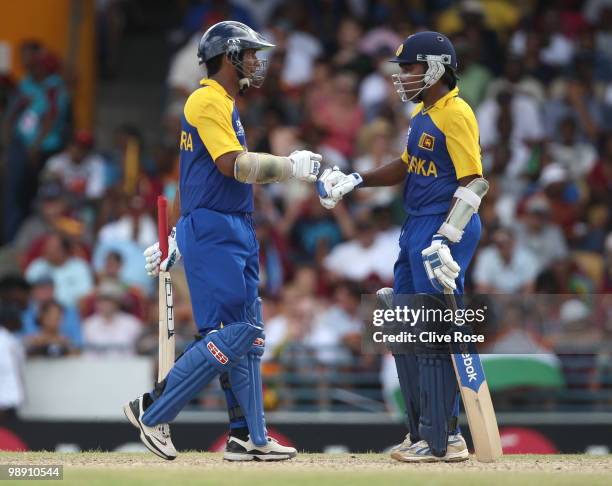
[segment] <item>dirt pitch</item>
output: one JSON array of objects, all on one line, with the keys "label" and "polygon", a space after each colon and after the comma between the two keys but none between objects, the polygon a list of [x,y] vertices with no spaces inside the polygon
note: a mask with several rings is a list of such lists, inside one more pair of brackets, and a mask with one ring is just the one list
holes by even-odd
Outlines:
[{"label": "dirt pitch", "polygon": [[[0,464],[41,465],[62,464],[64,468],[64,479],[60,484],[97,485],[189,485],[193,484],[266,486],[283,485],[291,486],[308,485],[324,486],[333,485],[352,485],[385,486],[393,484],[443,485],[498,486],[512,485],[527,486],[570,485],[591,486],[612,484],[612,456],[559,455],[551,456],[506,456],[494,464],[480,464],[474,458],[466,462],[451,464],[442,463],[413,465],[395,462],[383,454],[301,454],[294,460],[278,463],[229,463],[223,461],[220,454],[195,452],[181,453],[175,461],[165,462],[148,453],[106,453],[102,452],[64,453],[35,452],[31,453],[0,453]],[[25,484],[54,484],[47,481],[29,481]]]}]

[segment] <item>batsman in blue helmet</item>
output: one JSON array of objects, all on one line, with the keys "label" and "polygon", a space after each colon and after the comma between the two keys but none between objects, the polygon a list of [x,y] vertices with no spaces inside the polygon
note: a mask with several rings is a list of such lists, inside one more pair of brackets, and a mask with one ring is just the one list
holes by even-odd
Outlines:
[{"label": "batsman in blue helmet", "polygon": [[162,262],[158,243],[145,250],[146,268],[151,277],[170,269],[179,259],[183,259],[195,320],[199,335],[176,361],[166,378],[151,391],[126,404],[123,409],[128,419],[140,432],[140,438],[150,451],[169,461],[177,455],[170,436],[169,422],[214,378],[219,377],[228,405],[230,428],[224,459],[234,461],[290,459],[296,455],[296,449],[282,445],[267,435],[264,416],[260,365],[265,343],[261,300],[258,296],[258,245],[253,224],[253,185],[285,181],[291,178],[314,183],[319,171],[321,156],[305,150],[296,151],[285,157],[248,151],[246,137],[234,99],[249,88],[262,86],[265,74],[265,62],[257,57],[257,51],[274,47],[258,33],[240,22],[224,21],[211,26],[202,36],[197,53],[200,64],[206,64],[207,76],[186,101],[181,121],[179,190],[174,212],[181,215],[168,238],[169,254]]},{"label": "batsman in blue helmet", "polygon": [[[454,47],[447,37],[437,32],[427,31],[409,36],[397,49],[393,63],[399,64],[399,72],[392,75],[394,86],[403,102],[413,101],[418,103],[413,111],[403,153],[387,165],[366,173],[344,174],[336,168],[325,170],[317,183],[321,202],[327,208],[332,208],[347,194],[359,187],[390,186],[404,182],[403,202],[407,216],[400,235],[400,253],[394,268],[394,283],[395,305],[401,296],[418,298],[418,302],[427,302],[422,296],[440,297],[429,302],[444,302],[443,292],[462,294],[466,270],[472,259],[480,237],[481,225],[477,212],[482,198],[488,190],[487,181],[483,178],[477,121],[471,109],[460,97],[456,75],[457,59]],[[443,344],[433,353],[430,345],[427,354],[411,353],[394,355],[401,388],[406,405],[406,415],[409,431],[405,441],[393,449],[392,458],[405,462],[460,461],[469,458],[466,444],[457,425],[459,402],[458,388],[447,344]]]}]

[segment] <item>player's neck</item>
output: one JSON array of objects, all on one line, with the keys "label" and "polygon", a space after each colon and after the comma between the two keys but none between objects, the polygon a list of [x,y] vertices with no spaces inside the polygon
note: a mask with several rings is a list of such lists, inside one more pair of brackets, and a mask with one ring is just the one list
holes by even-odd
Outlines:
[{"label": "player's neck", "polygon": [[437,101],[446,95],[450,91],[448,86],[438,83],[428,89],[423,99],[424,110],[431,108]]},{"label": "player's neck", "polygon": [[210,78],[220,84],[231,97],[235,98],[238,93],[239,89],[238,84],[235,78],[230,79],[230,77],[224,75],[220,72]]}]

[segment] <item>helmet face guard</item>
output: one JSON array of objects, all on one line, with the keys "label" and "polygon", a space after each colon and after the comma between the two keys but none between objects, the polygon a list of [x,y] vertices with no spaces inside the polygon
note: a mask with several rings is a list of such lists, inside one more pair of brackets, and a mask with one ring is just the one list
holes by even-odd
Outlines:
[{"label": "helmet face guard", "polygon": [[255,47],[242,47],[239,39],[228,39],[227,56],[236,69],[239,76],[240,89],[245,89],[249,87],[260,88],[263,84],[266,74],[268,65],[267,60],[256,59],[253,66],[247,68],[244,58],[244,51],[250,49],[260,50]]},{"label": "helmet face guard", "polygon": [[432,55],[418,55],[419,61],[426,63],[427,68],[424,74],[415,75],[407,73],[402,73],[392,74],[392,78],[395,89],[403,102],[407,102],[412,100],[422,93],[426,89],[430,87],[442,78],[445,72],[445,64],[449,64],[444,55],[440,56]]}]

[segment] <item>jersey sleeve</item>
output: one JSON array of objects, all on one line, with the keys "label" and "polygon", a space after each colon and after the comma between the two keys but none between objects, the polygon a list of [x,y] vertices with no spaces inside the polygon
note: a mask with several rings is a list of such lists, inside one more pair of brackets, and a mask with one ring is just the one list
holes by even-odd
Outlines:
[{"label": "jersey sleeve", "polygon": [[193,100],[189,99],[185,106],[184,112],[187,122],[196,128],[203,143],[210,154],[213,160],[229,152],[244,150],[237,137],[232,125],[232,113],[230,108],[220,99],[218,103],[213,100]]},{"label": "jersey sleeve", "polygon": [[482,176],[482,166],[480,149],[478,128],[475,117],[471,111],[468,112],[460,111],[455,113],[449,118],[444,131],[446,139],[447,149],[455,168],[457,179],[472,175],[477,175]]}]

